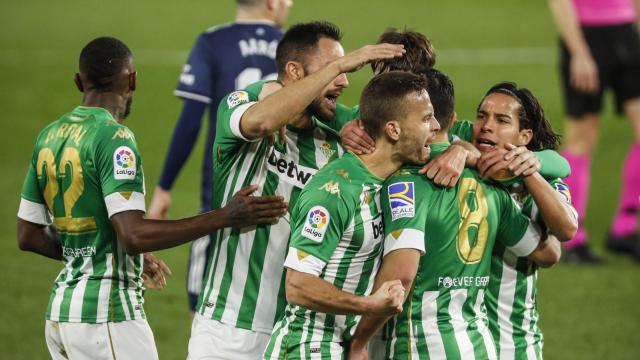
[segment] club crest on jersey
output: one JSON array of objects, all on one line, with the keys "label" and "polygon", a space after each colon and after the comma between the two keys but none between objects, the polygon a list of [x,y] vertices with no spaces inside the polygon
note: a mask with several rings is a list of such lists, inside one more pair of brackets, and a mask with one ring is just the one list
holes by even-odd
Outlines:
[{"label": "club crest on jersey", "polygon": [[133,152],[129,147],[125,146],[120,146],[115,150],[113,160],[114,178],[118,180],[131,180],[135,179],[136,175],[136,160],[135,156]]},{"label": "club crest on jersey", "polygon": [[414,182],[401,182],[392,184],[388,188],[388,197],[392,215],[392,222],[400,218],[409,218],[415,216],[415,207],[414,186]]},{"label": "club crest on jersey", "polygon": [[554,186],[555,190],[562,195],[565,200],[568,204],[571,204],[571,196],[570,192],[568,188],[565,184],[561,183],[555,183]]},{"label": "club crest on jersey", "polygon": [[330,220],[330,216],[328,211],[324,207],[320,206],[315,206],[310,209],[301,234],[302,236],[316,242],[321,242],[323,239]]},{"label": "club crest on jersey", "polygon": [[248,103],[249,101],[249,96],[247,92],[245,91],[236,91],[228,95],[227,100],[228,108],[230,109],[244,103]]}]

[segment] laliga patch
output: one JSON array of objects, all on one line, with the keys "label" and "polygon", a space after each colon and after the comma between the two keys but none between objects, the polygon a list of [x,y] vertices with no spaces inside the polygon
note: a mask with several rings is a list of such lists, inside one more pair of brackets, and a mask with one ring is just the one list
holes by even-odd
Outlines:
[{"label": "laliga patch", "polygon": [[413,182],[400,182],[392,184],[388,187],[388,196],[392,217],[392,221],[402,218],[410,218],[415,216],[415,207],[414,184]]},{"label": "laliga patch", "polygon": [[555,183],[554,186],[555,190],[560,193],[568,204],[571,204],[571,196],[570,192],[568,188],[565,184],[561,183]]},{"label": "laliga patch", "polygon": [[303,227],[301,235],[304,237],[316,242],[320,243],[323,239],[329,224],[330,218],[329,212],[324,207],[320,206],[315,206],[310,209],[307,218]]},{"label": "laliga patch", "polygon": [[115,150],[113,160],[114,178],[118,180],[131,180],[135,179],[136,175],[136,160],[135,156],[133,152],[129,147],[125,146],[120,146]]},{"label": "laliga patch", "polygon": [[228,108],[230,109],[244,103],[248,103],[249,101],[249,96],[247,92],[245,91],[235,91],[228,96],[227,99]]}]

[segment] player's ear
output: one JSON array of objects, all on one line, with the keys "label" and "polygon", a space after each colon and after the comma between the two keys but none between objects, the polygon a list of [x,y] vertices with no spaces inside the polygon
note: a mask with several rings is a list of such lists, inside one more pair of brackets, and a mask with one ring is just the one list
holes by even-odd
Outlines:
[{"label": "player's ear", "polygon": [[384,131],[387,136],[392,140],[394,141],[398,141],[400,136],[401,130],[401,129],[398,122],[396,121],[389,121],[385,124],[384,129]]},{"label": "player's ear", "polygon": [[301,63],[294,61],[289,61],[285,66],[285,73],[286,71],[288,77],[293,80],[296,81],[302,79],[305,75],[304,67],[303,67]]},{"label": "player's ear", "polygon": [[130,91],[134,91],[136,90],[137,80],[137,72],[135,71],[131,73],[130,73],[128,77],[129,83],[129,89]]},{"label": "player's ear", "polygon": [[532,140],[533,136],[533,131],[530,129],[524,129],[520,130],[519,135],[520,145],[526,146]]},{"label": "player's ear", "polygon": [[74,82],[77,88],[80,92],[84,92],[84,87],[79,73],[75,73],[74,78]]}]

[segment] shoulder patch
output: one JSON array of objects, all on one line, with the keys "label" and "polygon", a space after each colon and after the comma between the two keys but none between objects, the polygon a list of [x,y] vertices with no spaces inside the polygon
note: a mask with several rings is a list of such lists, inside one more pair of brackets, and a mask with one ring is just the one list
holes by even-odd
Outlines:
[{"label": "shoulder patch", "polygon": [[410,218],[415,216],[415,207],[414,184],[413,182],[400,182],[391,184],[388,188],[388,196],[392,218],[392,222],[400,218]]},{"label": "shoulder patch", "polygon": [[249,101],[249,96],[247,92],[245,91],[235,91],[228,95],[227,100],[227,104],[229,109],[230,109],[244,103],[248,103]]},{"label": "shoulder patch", "polygon": [[131,180],[135,179],[136,175],[136,158],[134,153],[129,147],[125,146],[120,146],[114,151],[113,158],[114,178],[118,180]]},{"label": "shoulder patch", "polygon": [[563,196],[563,197],[568,204],[571,204],[571,195],[569,189],[565,184],[560,182],[557,182],[553,184],[554,189]]},{"label": "shoulder patch", "polygon": [[307,218],[303,227],[301,235],[306,238],[319,243],[322,242],[330,221],[330,215],[326,208],[322,206],[313,206],[308,213]]}]

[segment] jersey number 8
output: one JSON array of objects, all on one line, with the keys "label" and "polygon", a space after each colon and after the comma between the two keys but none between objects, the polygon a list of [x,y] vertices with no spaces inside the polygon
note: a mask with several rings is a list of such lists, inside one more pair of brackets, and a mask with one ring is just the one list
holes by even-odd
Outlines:
[{"label": "jersey number 8", "polygon": [[468,264],[478,263],[482,258],[487,244],[488,232],[488,224],[487,220],[488,208],[487,202],[482,188],[476,179],[470,178],[463,178],[461,182],[458,193],[458,199],[460,211],[460,222],[456,246],[459,258],[463,263]]}]

